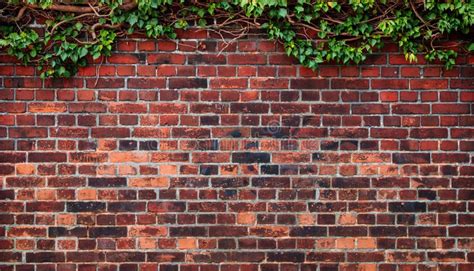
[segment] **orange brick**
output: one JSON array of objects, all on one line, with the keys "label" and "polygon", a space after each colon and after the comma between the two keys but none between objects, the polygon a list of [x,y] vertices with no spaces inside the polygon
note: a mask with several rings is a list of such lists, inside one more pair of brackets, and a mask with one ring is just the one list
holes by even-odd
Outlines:
[{"label": "orange brick", "polygon": [[237,222],[240,224],[254,224],[256,221],[256,215],[252,213],[238,213],[237,216]]},{"label": "orange brick", "polygon": [[172,175],[177,173],[177,166],[173,165],[160,165],[159,168],[159,173],[162,175]]},{"label": "orange brick", "polygon": [[139,163],[140,162],[147,162],[149,158],[148,153],[144,152],[110,152],[109,157],[111,162],[124,162],[128,163],[133,162]]},{"label": "orange brick", "polygon": [[19,175],[31,175],[35,173],[35,166],[32,164],[17,164],[16,167],[16,173]]},{"label": "orange brick", "polygon": [[119,165],[118,170],[120,175],[136,175],[137,173],[137,168],[133,167],[135,166],[123,165]]},{"label": "orange brick", "polygon": [[168,187],[169,185],[169,178],[163,177],[157,177],[155,178],[152,177],[148,178],[129,178],[129,186],[136,187]]},{"label": "orange brick", "polygon": [[196,239],[192,238],[187,238],[183,239],[178,239],[177,248],[183,250],[189,249],[193,249],[197,248],[197,244]]},{"label": "orange brick", "polygon": [[93,200],[97,199],[97,190],[91,189],[82,189],[77,191],[77,196],[79,200]]},{"label": "orange brick", "polygon": [[376,240],[375,238],[358,238],[357,241],[357,248],[362,249],[374,249],[377,247]]},{"label": "orange brick", "polygon": [[356,215],[349,213],[343,213],[345,214],[341,214],[339,218],[339,223],[345,225],[351,225],[356,224],[357,220]]},{"label": "orange brick", "polygon": [[341,249],[350,249],[355,248],[355,239],[353,238],[338,238],[336,241],[336,248]]},{"label": "orange brick", "polygon": [[52,200],[56,199],[56,191],[54,190],[48,189],[50,190],[41,190],[37,191],[37,199],[40,200]]},{"label": "orange brick", "polygon": [[365,175],[377,175],[378,173],[378,167],[373,165],[369,166],[360,166],[360,174]]},{"label": "orange brick", "polygon": [[75,216],[71,214],[58,214],[56,220],[58,225],[74,225],[75,223]]},{"label": "orange brick", "polygon": [[314,225],[316,223],[316,219],[314,215],[310,214],[299,214],[298,216],[298,220],[300,225]]},{"label": "orange brick", "polygon": [[35,248],[35,242],[34,240],[26,239],[18,239],[20,240],[16,240],[16,249],[21,250],[31,250]]},{"label": "orange brick", "polygon": [[99,165],[97,169],[97,174],[100,175],[115,175],[116,169],[116,167],[112,165]]}]

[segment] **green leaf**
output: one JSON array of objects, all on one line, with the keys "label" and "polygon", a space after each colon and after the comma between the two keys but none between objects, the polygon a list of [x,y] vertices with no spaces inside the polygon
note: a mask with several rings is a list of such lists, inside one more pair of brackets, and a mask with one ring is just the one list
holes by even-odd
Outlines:
[{"label": "green leaf", "polygon": [[468,47],[468,51],[470,51],[470,52],[474,51],[474,43],[470,43]]},{"label": "green leaf", "polygon": [[138,22],[138,16],[134,14],[131,14],[128,19],[128,23],[133,26],[134,25]]},{"label": "green leaf", "polygon": [[101,56],[100,52],[95,52],[92,56],[94,60],[99,58]]},{"label": "green leaf", "polygon": [[281,18],[285,18],[287,15],[287,9],[283,8],[280,8],[278,11],[278,16]]}]

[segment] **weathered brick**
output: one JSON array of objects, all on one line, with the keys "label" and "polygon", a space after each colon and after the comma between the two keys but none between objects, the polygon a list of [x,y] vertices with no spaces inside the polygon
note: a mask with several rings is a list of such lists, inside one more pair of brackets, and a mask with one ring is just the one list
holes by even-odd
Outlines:
[{"label": "weathered brick", "polygon": [[26,205],[26,211],[31,212],[61,212],[65,210],[64,206],[65,206],[64,202],[43,201],[38,201],[40,202],[28,202]]},{"label": "weathered brick", "polygon": [[269,107],[271,107],[267,104],[259,103],[233,103],[235,104],[231,104],[231,113],[242,113],[249,114],[268,113],[269,111]]},{"label": "weathered brick", "polygon": [[127,235],[127,228],[125,227],[91,227],[93,228],[89,228],[89,233],[90,237],[94,238],[113,237],[126,237]]},{"label": "weathered brick", "polygon": [[369,87],[369,80],[363,79],[332,79],[331,82],[331,88],[336,89],[368,89]]},{"label": "weathered brick", "polygon": [[298,237],[313,236],[327,236],[328,232],[328,231],[326,227],[314,226],[305,226],[301,227],[295,227],[290,229],[289,235],[292,236]]},{"label": "weathered brick", "polygon": [[293,89],[320,89],[329,88],[329,80],[325,79],[291,79],[290,84],[290,88]]},{"label": "weathered brick", "polygon": [[158,202],[154,203],[149,203],[148,206],[148,211],[156,213],[178,212],[184,212],[186,209],[186,204],[183,202]]},{"label": "weathered brick", "polygon": [[427,208],[426,203],[420,202],[393,202],[389,203],[389,210],[393,212],[426,212]]},{"label": "weathered brick", "polygon": [[232,156],[232,162],[235,163],[266,163],[270,162],[270,155],[267,153],[257,153],[246,152],[242,153],[233,153]]},{"label": "weathered brick", "polygon": [[88,185],[92,187],[117,187],[126,186],[127,182],[127,178],[117,177],[107,177],[97,178],[93,177],[95,178],[88,178]]},{"label": "weathered brick", "polygon": [[193,79],[185,78],[170,78],[169,81],[169,88],[172,89],[186,89],[203,88],[207,88],[208,86],[207,80],[203,78],[197,78]]},{"label": "weathered brick", "polygon": [[269,188],[276,187],[284,188],[286,187],[290,187],[290,179],[285,177],[259,177],[257,178],[253,178],[252,181],[252,186],[259,187],[271,187]]},{"label": "weathered brick", "polygon": [[104,202],[68,202],[66,205],[66,210],[69,212],[101,212],[105,211],[106,205]]},{"label": "weathered brick", "polygon": [[36,153],[29,153],[28,156],[28,162],[34,162],[32,163],[43,162],[66,162],[67,160],[67,154],[65,153],[45,152],[40,152]]},{"label": "weathered brick", "polygon": [[431,159],[429,153],[394,153],[393,156],[393,162],[397,164],[411,164],[409,163],[418,164],[425,164],[430,163]]},{"label": "weathered brick", "polygon": [[64,252],[30,252],[26,253],[26,262],[31,263],[43,263],[47,262],[56,263],[65,262],[65,256]]}]

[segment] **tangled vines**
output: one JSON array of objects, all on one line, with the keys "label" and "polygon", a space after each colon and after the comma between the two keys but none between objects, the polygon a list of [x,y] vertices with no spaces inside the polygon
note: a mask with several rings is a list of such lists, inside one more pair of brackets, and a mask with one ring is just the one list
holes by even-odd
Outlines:
[{"label": "tangled vines", "polygon": [[[11,0],[0,2],[0,47],[27,64],[36,64],[43,77],[68,77],[74,75],[79,67],[87,65],[88,55],[94,59],[109,55],[117,38],[133,33],[140,33],[152,38],[166,37],[172,39],[176,38],[175,30],[196,27],[204,28],[219,34],[223,38],[237,39],[250,34],[255,29],[266,32],[269,38],[282,43],[288,55],[295,57],[304,66],[314,69],[324,61],[336,61],[342,63],[359,63],[376,48],[382,47],[384,39],[390,39],[396,42],[410,61],[417,61],[418,55],[423,54],[428,61],[438,60],[445,63],[447,68],[453,67],[458,51],[473,51],[474,47],[470,34],[474,21],[474,1],[455,0],[443,2],[412,0],[393,1],[353,0],[335,2],[316,0],[224,0],[217,1],[129,0],[120,1],[110,0],[77,1],[69,0]],[[445,43],[446,37],[451,34],[459,35],[456,42]]]}]

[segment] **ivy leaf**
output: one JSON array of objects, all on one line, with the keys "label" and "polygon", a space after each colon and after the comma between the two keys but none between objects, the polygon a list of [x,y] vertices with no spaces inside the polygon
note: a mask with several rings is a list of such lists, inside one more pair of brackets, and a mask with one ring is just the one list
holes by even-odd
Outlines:
[{"label": "ivy leaf", "polygon": [[131,14],[128,19],[128,23],[133,26],[134,25],[138,22],[138,18],[135,14]]},{"label": "ivy leaf", "polygon": [[278,16],[281,18],[285,18],[287,15],[287,9],[283,8],[280,8],[278,11]]},{"label": "ivy leaf", "polygon": [[77,31],[78,29],[78,31],[82,29],[83,25],[81,22],[77,22],[74,26]]},{"label": "ivy leaf", "polygon": [[468,49],[470,52],[474,51],[474,43],[470,43],[468,47]]},{"label": "ivy leaf", "polygon": [[87,55],[88,51],[85,47],[81,47],[79,50],[79,54],[80,58],[81,58]]},{"label": "ivy leaf", "polygon": [[95,52],[92,56],[94,60],[99,58],[101,56],[100,52]]}]

